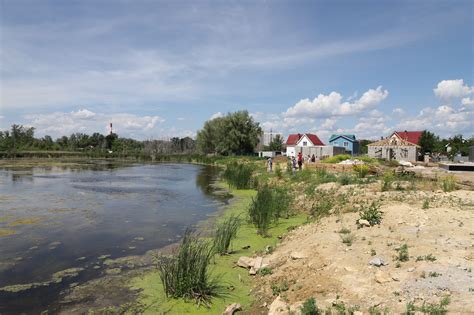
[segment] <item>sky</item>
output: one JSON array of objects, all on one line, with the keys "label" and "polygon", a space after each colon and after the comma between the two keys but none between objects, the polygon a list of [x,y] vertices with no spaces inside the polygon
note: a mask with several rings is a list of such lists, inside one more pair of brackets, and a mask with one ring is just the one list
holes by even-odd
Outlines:
[{"label": "sky", "polygon": [[15,123],[35,127],[37,136],[50,135],[54,138],[76,132],[106,132],[111,121],[118,136],[140,139],[161,139],[174,136],[195,136],[206,120],[239,110],[248,110],[265,131],[292,133],[314,132],[325,142],[332,133],[354,133],[360,139],[379,139],[396,130],[429,130],[445,137],[460,134],[469,137],[474,135],[474,1],[422,0],[398,1],[379,0],[285,1],[216,1],[88,0],[50,1],[0,0],[0,131]]}]

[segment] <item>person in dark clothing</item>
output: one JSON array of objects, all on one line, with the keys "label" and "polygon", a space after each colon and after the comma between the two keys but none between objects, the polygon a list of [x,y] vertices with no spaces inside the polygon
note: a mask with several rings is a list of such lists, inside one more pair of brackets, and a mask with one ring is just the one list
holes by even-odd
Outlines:
[{"label": "person in dark clothing", "polygon": [[311,162],[314,163],[315,163],[315,159],[316,160],[314,153],[311,158]]},{"label": "person in dark clothing", "polygon": [[303,156],[301,152],[299,152],[298,155],[298,166],[299,170],[302,170],[303,158]]}]

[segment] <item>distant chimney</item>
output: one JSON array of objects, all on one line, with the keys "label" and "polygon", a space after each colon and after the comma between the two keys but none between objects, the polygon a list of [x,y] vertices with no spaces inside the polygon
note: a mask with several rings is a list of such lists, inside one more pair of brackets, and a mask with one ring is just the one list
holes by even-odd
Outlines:
[{"label": "distant chimney", "polygon": [[113,131],[112,127],[112,123],[110,123],[109,126],[109,135],[112,135]]}]

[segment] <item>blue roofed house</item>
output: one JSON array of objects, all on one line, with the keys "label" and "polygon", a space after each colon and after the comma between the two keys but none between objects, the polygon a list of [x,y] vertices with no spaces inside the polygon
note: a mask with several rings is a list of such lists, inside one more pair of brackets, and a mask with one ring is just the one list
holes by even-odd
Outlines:
[{"label": "blue roofed house", "polygon": [[332,134],[329,140],[329,144],[333,146],[344,147],[346,151],[347,152],[354,156],[359,154],[359,142],[353,134]]}]

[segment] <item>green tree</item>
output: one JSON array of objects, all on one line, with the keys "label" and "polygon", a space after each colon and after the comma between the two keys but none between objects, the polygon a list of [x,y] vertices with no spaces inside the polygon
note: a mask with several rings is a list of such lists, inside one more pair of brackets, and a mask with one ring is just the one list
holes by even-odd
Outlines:
[{"label": "green tree", "polygon": [[272,140],[269,145],[269,149],[272,151],[281,151],[283,150],[284,142],[283,137],[282,139],[281,135],[277,134]]},{"label": "green tree", "polygon": [[206,153],[214,153],[226,155],[231,154],[239,154],[252,153],[258,143],[260,135],[262,131],[258,122],[254,121],[247,111],[237,111],[239,112],[230,113],[225,116],[217,118],[207,121],[197,135],[197,145],[201,152]]},{"label": "green tree", "polygon": [[437,136],[433,133],[426,130],[424,130],[420,137],[419,142],[419,144],[421,148],[421,154],[424,155],[427,153],[433,153],[439,146],[438,144],[440,140],[438,136]]}]

